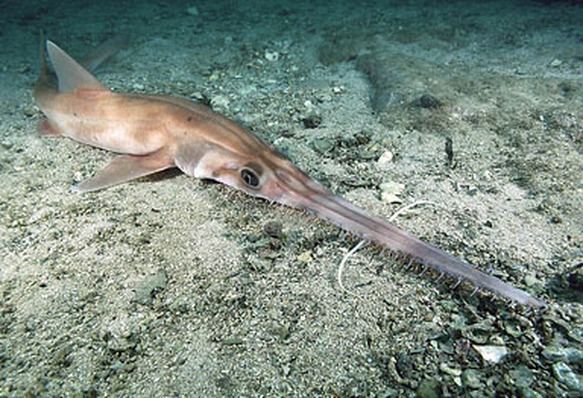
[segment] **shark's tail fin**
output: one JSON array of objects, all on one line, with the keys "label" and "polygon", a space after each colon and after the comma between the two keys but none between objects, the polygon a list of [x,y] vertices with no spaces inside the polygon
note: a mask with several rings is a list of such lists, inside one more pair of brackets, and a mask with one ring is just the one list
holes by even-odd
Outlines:
[{"label": "shark's tail fin", "polygon": [[94,72],[103,65],[120,51],[129,47],[130,42],[130,38],[128,34],[118,34],[105,41],[95,48],[89,51],[81,61],[80,64],[88,70]]},{"label": "shark's tail fin", "polygon": [[[71,92],[81,88],[90,90],[109,91],[89,72],[102,65],[120,50],[128,46],[129,40],[127,35],[116,35],[89,52],[81,63],[76,61],[50,40],[46,40],[44,31],[41,31],[39,48],[40,68],[39,75],[35,85],[33,94],[37,104],[41,105],[60,92]],[[53,68],[49,69],[48,58]]]}]

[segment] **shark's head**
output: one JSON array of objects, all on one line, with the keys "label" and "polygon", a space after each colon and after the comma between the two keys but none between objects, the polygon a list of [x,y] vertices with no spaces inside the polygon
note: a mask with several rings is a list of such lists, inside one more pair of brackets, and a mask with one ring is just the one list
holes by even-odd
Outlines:
[{"label": "shark's head", "polygon": [[260,197],[286,205],[307,210],[367,240],[373,240],[397,252],[408,254],[441,272],[456,278],[469,281],[477,287],[493,291],[518,303],[538,308],[545,307],[545,303],[525,292],[482,272],[458,259],[411,236],[384,220],[370,215],[363,210],[335,195],[313,180],[278,153],[266,147],[256,147],[252,157],[233,154],[217,156],[209,177],[254,196]]},{"label": "shark's head", "polygon": [[[250,154],[246,151],[233,151],[223,147],[206,148],[196,164],[192,164],[190,169],[181,167],[179,157],[176,164],[187,173],[200,178],[207,178],[217,181],[253,196],[259,197],[293,207],[305,208],[311,197],[315,195],[327,196],[331,193],[309,177],[280,154],[267,146],[258,144]],[[187,159],[194,159],[197,157],[190,154]]]}]

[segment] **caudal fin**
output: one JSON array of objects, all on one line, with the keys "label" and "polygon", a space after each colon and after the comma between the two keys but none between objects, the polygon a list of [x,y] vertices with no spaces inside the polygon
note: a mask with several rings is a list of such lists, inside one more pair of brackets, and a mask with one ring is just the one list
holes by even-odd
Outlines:
[{"label": "caudal fin", "polygon": [[79,63],[89,71],[94,72],[106,63],[120,51],[129,47],[130,43],[130,36],[127,34],[118,34],[108,39],[95,48],[89,51]]}]

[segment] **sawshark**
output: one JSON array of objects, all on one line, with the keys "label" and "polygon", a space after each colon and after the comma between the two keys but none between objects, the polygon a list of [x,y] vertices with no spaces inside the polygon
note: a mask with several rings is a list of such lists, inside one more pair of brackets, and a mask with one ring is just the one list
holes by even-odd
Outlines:
[{"label": "sawshark", "polygon": [[[543,301],[512,285],[486,273],[456,257],[413,236],[380,217],[374,216],[335,194],[311,178],[278,152],[242,126],[202,104],[183,98],[165,95],[125,94],[114,92],[100,83],[88,69],[89,62],[77,62],[53,42],[42,39],[40,49],[40,73],[33,92],[36,103],[46,117],[38,126],[42,136],[60,136],[117,153],[111,162],[94,176],[74,186],[72,190],[82,193],[104,189],[171,168],[177,168],[186,174],[197,178],[214,180],[254,196],[295,208],[305,210],[355,235],[389,250],[414,262],[430,268],[457,281],[471,283],[476,289],[489,291],[498,296],[528,307],[542,308],[546,305]],[[48,69],[47,53],[53,70]]]}]

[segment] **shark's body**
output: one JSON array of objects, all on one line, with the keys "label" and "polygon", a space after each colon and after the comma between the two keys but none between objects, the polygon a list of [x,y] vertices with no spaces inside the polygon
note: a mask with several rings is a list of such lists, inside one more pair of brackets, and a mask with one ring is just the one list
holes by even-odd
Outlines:
[{"label": "shark's body", "polygon": [[44,43],[41,48],[41,73],[34,90],[35,101],[47,117],[40,129],[44,135],[64,136],[86,144],[106,149],[120,154],[100,173],[76,186],[75,191],[86,192],[105,188],[172,167],[177,167],[185,173],[195,177],[213,179],[253,195],[294,207],[308,210],[348,231],[401,254],[461,281],[467,281],[481,289],[485,289],[524,305],[542,308],[545,304],[527,293],[481,271],[457,258],[408,234],[382,219],[368,215],[365,211],[334,195],[309,177],[255,136],[234,122],[202,105],[180,98],[168,96],[123,94],[114,93],[105,87],[84,68],[53,43],[48,40],[46,47],[57,76],[58,85],[45,64]]},{"label": "shark's body", "polygon": [[209,178],[204,162],[199,162],[214,144],[229,151],[245,156],[256,156],[258,147],[267,152],[274,152],[257,138],[232,121],[202,105],[182,98],[160,95],[117,94],[104,87],[92,75],[49,40],[47,47],[58,77],[58,87],[54,83],[54,79],[45,69],[35,87],[34,94],[35,102],[48,118],[41,125],[41,134],[53,136],[64,136],[86,144],[126,155],[115,158],[113,162],[97,176],[78,185],[73,189],[83,192],[101,189],[172,167],[178,167],[187,174],[202,178]]}]

